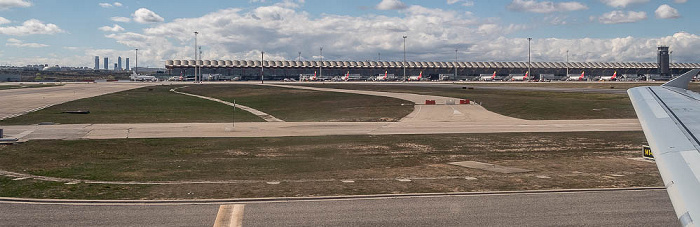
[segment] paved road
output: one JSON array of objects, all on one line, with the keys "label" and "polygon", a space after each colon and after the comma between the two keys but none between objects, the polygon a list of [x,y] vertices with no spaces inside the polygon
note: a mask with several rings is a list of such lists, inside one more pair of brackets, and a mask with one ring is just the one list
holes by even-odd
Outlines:
[{"label": "paved road", "polygon": [[[242,214],[243,226],[675,226],[679,225],[665,190],[628,190],[616,191],[493,194],[481,195],[441,196],[305,201],[289,201],[246,203]],[[214,224],[220,204],[122,205],[89,204],[77,205],[6,203],[0,202],[0,225],[7,226],[108,226],[210,226]]]},{"label": "paved road", "polygon": [[0,97],[2,97],[2,104],[0,108],[0,120],[6,118],[16,116],[54,105],[74,100],[102,95],[130,89],[151,85],[150,83],[120,83],[112,82],[110,83],[70,83],[59,86],[36,88],[10,89],[4,90],[0,90]]}]

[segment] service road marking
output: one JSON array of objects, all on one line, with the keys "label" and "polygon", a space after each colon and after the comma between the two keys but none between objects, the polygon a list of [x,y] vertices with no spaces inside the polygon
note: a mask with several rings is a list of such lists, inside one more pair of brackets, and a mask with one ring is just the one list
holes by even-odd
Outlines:
[{"label": "service road marking", "polygon": [[220,205],[215,222],[213,226],[216,227],[242,227],[242,223],[244,210],[244,204],[235,204],[233,205]]}]

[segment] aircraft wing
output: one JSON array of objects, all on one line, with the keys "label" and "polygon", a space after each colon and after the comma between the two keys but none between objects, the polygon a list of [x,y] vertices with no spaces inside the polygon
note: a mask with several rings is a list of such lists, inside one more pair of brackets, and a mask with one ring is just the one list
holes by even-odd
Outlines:
[{"label": "aircraft wing", "polygon": [[647,140],[650,146],[658,168],[678,218],[683,226],[694,226],[695,221],[700,221],[700,94],[687,90],[688,83],[700,70],[695,69],[661,86],[639,87],[629,89],[628,93],[633,104]]}]

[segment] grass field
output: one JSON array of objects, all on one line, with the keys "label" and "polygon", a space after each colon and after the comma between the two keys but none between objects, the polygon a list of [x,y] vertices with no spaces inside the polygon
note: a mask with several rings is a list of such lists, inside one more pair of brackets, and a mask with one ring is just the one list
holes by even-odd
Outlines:
[{"label": "grass field", "polygon": [[[198,98],[177,94],[169,91],[173,86],[152,86],[89,98],[77,100],[58,105],[17,117],[3,120],[0,123],[6,125],[29,124],[36,124],[42,122],[52,122],[64,124],[97,123],[162,123],[185,122],[232,122],[232,107],[215,102]],[[263,121],[260,118],[247,112],[238,110],[236,114],[236,121]],[[89,110],[91,114],[67,114],[62,112],[75,110]]]},{"label": "grass field", "polygon": [[[136,89],[90,98],[72,101],[17,117],[0,121],[3,125],[36,124],[42,122],[51,122],[63,124],[98,123],[168,123],[191,122],[232,122],[232,107],[220,103],[170,92],[170,89],[177,88],[181,91],[217,98],[231,102],[235,99],[237,103],[260,110],[286,121],[334,121],[339,122],[370,121],[396,121],[413,111],[412,103],[392,98],[351,94],[248,85],[199,85],[180,88],[182,86],[154,86]],[[263,121],[262,119],[245,111],[237,110],[236,121],[243,122]],[[91,114],[67,114],[63,111],[89,110]]]},{"label": "grass field", "polygon": [[[134,185],[77,184],[71,185],[27,179],[14,181],[0,176],[0,196],[55,198],[122,198],[127,199],[263,197],[392,193],[584,188],[647,186],[661,186],[655,164],[627,159],[641,156],[640,146],[645,142],[642,132],[590,132],[585,133],[525,133],[421,135],[343,136],[265,138],[201,138],[196,140],[170,139],[91,140],[67,141],[35,141],[9,146],[0,146],[0,164],[2,170],[38,175],[88,180],[127,181],[202,181],[247,180],[252,182],[230,184]],[[456,161],[477,161],[533,170],[528,173],[505,174],[448,165]],[[413,178],[412,182],[399,182],[397,178]],[[340,179],[354,179],[355,183],[341,183]],[[280,181],[277,185],[265,183],[269,181]],[[477,180],[465,180],[465,175]]]},{"label": "grass field", "polygon": [[285,121],[302,122],[362,122],[397,121],[412,112],[414,108],[411,102],[393,98],[343,93],[327,92],[253,85],[241,85],[222,84],[216,85],[189,86],[178,90],[205,96],[212,97],[231,102],[235,99],[237,103],[251,107],[272,115]]},{"label": "grass field", "polygon": [[569,93],[542,91],[525,91],[482,89],[462,89],[462,87],[434,87],[402,85],[359,84],[305,84],[304,86],[381,91],[411,93],[442,96],[469,99],[480,103],[488,110],[504,115],[523,119],[538,120],[599,119],[610,119],[637,118],[628,96],[624,94],[580,93]]}]

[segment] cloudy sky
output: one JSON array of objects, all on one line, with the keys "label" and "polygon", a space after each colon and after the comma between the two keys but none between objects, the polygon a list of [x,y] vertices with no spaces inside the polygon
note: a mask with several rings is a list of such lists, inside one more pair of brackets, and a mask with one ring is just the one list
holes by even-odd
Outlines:
[{"label": "cloudy sky", "polygon": [[6,43],[0,50],[0,65],[48,64],[53,65],[94,67],[94,56],[114,58],[118,56],[134,58],[134,49],[139,48],[139,66],[162,67],[166,59],[194,59],[194,31],[198,31],[204,59],[260,59],[260,51],[265,51],[266,60],[296,60],[300,51],[303,60],[319,59],[319,47],[323,47],[324,60],[376,60],[381,54],[381,60],[400,61],[403,57],[403,36],[406,35],[407,60],[412,61],[454,61],[456,49],[459,61],[527,61],[528,37],[532,37],[532,61],[565,61],[567,50],[571,61],[655,62],[655,50],[658,45],[671,46],[673,62],[697,62],[700,55],[700,26],[695,25],[700,18],[692,9],[700,9],[700,3],[695,0],[593,0],[589,1],[493,0],[226,0],[132,0],[106,1],[74,0],[0,0],[0,40]]}]

